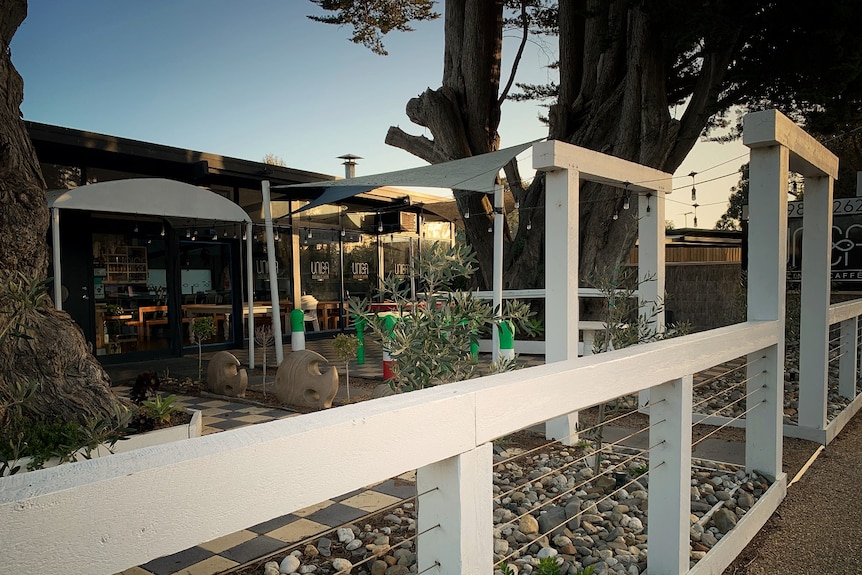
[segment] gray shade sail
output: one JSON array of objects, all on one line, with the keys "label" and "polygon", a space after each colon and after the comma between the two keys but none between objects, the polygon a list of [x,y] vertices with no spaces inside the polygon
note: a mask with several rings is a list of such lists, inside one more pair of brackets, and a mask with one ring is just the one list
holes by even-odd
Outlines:
[{"label": "gray shade sail", "polygon": [[251,222],[250,217],[241,207],[226,198],[209,190],[192,185],[172,180],[157,178],[143,178],[111,181],[91,184],[67,190],[59,190],[47,192],[48,208],[87,210],[104,212],[200,219],[228,222]]},{"label": "gray shade sail", "polygon": [[336,203],[359,194],[384,186],[445,188],[489,193],[493,192],[497,175],[503,167],[520,153],[532,146],[534,142],[528,142],[519,145],[480,155],[438,164],[340,180],[279,186],[273,186],[273,189],[287,189],[310,188],[324,190],[320,196],[294,213],[322,205]]}]

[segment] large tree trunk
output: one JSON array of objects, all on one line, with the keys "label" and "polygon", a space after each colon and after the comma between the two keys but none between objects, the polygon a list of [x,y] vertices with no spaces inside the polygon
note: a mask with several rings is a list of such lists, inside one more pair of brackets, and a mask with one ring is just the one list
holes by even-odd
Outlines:
[{"label": "large tree trunk", "polygon": [[50,298],[44,297],[34,309],[22,309],[22,304],[37,302],[37,295],[26,296],[14,286],[26,287],[46,278],[48,258],[46,238],[48,219],[44,182],[36,156],[20,116],[20,106],[23,96],[23,82],[11,62],[9,43],[26,15],[26,0],[0,0],[0,207],[0,293],[0,406],[13,388],[38,383],[40,390],[30,407],[43,416],[74,420],[112,418],[125,403],[111,391],[109,377],[89,351],[81,330],[66,313],[54,311]]},{"label": "large tree trunk", "polygon": [[[622,0],[570,0],[559,3],[560,77],[558,102],[549,110],[550,137],[673,173],[685,158],[716,108],[717,86],[726,72],[735,40],[704,52],[703,67],[683,118],[677,120],[670,117],[666,81],[672,64],[666,57],[675,49],[664,46],[660,23],[653,21],[643,5]],[[409,101],[406,113],[413,122],[429,129],[435,139],[411,136],[394,127],[389,130],[386,141],[434,164],[494,150],[498,147],[500,54],[502,3],[479,0],[450,0],[445,3],[446,55],[442,87]],[[628,254],[636,239],[636,218],[623,216],[624,193],[619,190],[588,184],[581,189],[580,260],[581,278],[616,267]],[[528,186],[522,186],[515,166],[506,167],[507,181],[521,207],[518,228],[505,246],[504,283],[507,288],[542,287],[544,241],[555,241],[544,234],[544,180],[540,175]],[[486,288],[491,282],[492,234],[488,234],[485,217],[464,219],[468,239],[476,251]],[[454,191],[461,214],[484,214],[479,195]],[[637,203],[633,197],[631,215],[635,214]],[[730,25],[725,38],[735,35]]]}]

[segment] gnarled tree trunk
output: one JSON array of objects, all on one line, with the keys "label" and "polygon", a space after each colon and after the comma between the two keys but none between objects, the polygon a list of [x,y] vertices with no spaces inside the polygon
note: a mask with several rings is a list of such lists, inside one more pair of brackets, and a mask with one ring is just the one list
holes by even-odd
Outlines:
[{"label": "gnarled tree trunk", "polygon": [[33,310],[22,311],[17,300],[10,295],[10,286],[25,279],[29,281],[45,279],[47,273],[48,253],[46,238],[48,215],[45,186],[35,152],[27,134],[20,113],[24,84],[11,62],[10,41],[27,14],[26,0],[0,0],[0,134],[0,247],[0,291],[4,292],[0,300],[0,405],[8,395],[12,386],[39,383],[40,389],[30,406],[47,417],[77,420],[112,417],[125,403],[111,391],[109,377],[89,351],[82,332],[66,313],[54,311],[50,298],[44,298],[42,305]]}]

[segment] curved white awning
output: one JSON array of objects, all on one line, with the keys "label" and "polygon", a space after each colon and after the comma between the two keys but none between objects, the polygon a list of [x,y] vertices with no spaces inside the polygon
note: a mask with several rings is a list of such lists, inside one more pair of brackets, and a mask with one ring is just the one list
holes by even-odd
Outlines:
[{"label": "curved white awning", "polygon": [[47,195],[48,208],[87,210],[104,212],[186,218],[231,222],[250,222],[251,218],[241,207],[220,195],[206,189],[173,180],[157,178],[142,178],[111,181],[85,185],[74,189],[50,191]]}]

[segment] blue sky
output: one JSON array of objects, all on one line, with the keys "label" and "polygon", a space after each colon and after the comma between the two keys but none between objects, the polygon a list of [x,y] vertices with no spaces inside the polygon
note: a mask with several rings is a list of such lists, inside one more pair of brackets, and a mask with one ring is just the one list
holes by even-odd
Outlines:
[{"label": "blue sky", "polygon": [[[409,122],[404,111],[407,101],[429,87],[438,88],[442,75],[443,42],[442,21],[417,25],[415,33],[389,35],[385,42],[390,55],[383,58],[349,41],[350,29],[311,22],[306,16],[320,11],[306,0],[194,0],[137,2],[109,0],[34,0],[11,45],[13,63],[24,78],[25,94],[22,112],[29,120],[258,161],[268,153],[279,155],[290,167],[340,176],[344,173],[338,156],[348,153],[362,156],[356,174],[369,174],[423,165],[424,161],[383,143],[388,126],[396,125],[413,134],[422,134],[422,128]],[[676,173],[701,172],[698,181],[734,172],[745,158],[706,170],[746,152],[740,144],[698,146]],[[546,136],[535,104],[506,102],[500,130],[503,147]],[[700,227],[711,227],[723,210],[729,188],[737,183],[735,175],[697,186],[699,204],[718,203],[697,209]],[[538,84],[551,78],[545,66],[555,58],[553,46],[529,45],[517,79]],[[679,225],[692,224],[689,189],[672,193],[666,215]],[[690,186],[691,178],[675,178],[674,186]],[[514,37],[504,47],[504,56],[514,53]]]}]

